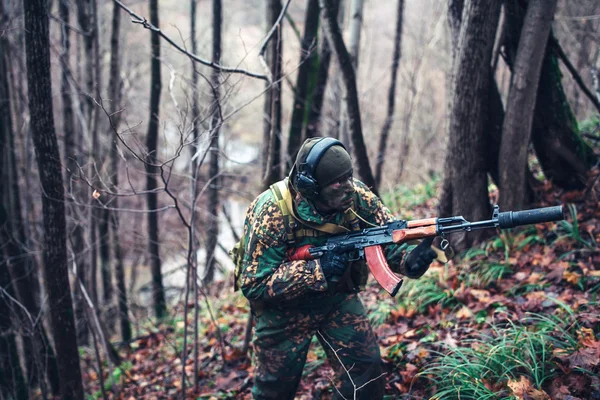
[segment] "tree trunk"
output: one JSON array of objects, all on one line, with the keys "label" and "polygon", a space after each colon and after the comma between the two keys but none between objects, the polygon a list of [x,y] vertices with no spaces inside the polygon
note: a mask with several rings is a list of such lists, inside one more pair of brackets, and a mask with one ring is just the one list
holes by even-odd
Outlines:
[{"label": "tree trunk", "polygon": [[[211,126],[209,170],[208,205],[206,248],[206,269],[204,278],[205,282],[212,282],[214,278],[214,273],[216,261],[215,256],[219,231],[218,221],[219,215],[219,193],[221,181],[219,167],[219,148],[220,126],[222,122],[222,117],[220,99],[220,72],[214,68],[212,72],[211,82],[213,89],[214,102],[211,112]],[[213,0],[212,5],[213,16],[212,39],[212,61],[220,64],[222,36],[222,4],[221,0]]]},{"label": "tree trunk", "polygon": [[[147,180],[146,185],[148,192],[147,196],[148,214],[148,244],[152,278],[152,288],[155,313],[158,320],[163,319],[166,315],[166,302],[162,279],[158,224],[158,200],[156,191],[158,187],[157,182],[157,177],[160,173],[160,169],[157,165],[158,161],[157,153],[159,126],[159,120],[161,85],[160,46],[160,38],[157,32],[152,31],[151,36],[151,79],[150,102],[150,111],[146,142],[148,152],[146,163]],[[158,0],[150,0],[150,21],[154,26],[159,27]]]},{"label": "tree trunk", "polygon": [[[15,304],[10,304],[9,297],[3,293],[0,296],[0,398],[4,399],[27,400],[29,397],[27,387],[20,363],[11,315],[14,315],[13,308],[15,308]],[[11,278],[8,269],[8,257],[4,256],[0,249],[0,287],[1,291],[6,291],[11,297],[15,296],[11,283]],[[7,223],[5,210],[2,203],[0,203],[0,239],[3,242],[9,238],[5,231],[5,227]],[[0,187],[0,199],[3,195],[2,190]],[[2,160],[0,155],[0,174]]]},{"label": "tree trunk", "polygon": [[[306,131],[303,137],[308,138],[316,136],[321,136],[321,130],[319,127],[321,123],[321,117],[325,92],[326,91],[329,74],[329,69],[331,58],[331,49],[328,40],[326,40],[323,26],[321,23],[321,39],[319,39],[319,47],[318,64],[314,87],[309,104],[306,127]],[[332,6],[332,13],[338,16],[339,10],[340,0],[334,0]]]},{"label": "tree trunk", "polygon": [[[70,220],[72,224],[69,228],[69,240],[78,274],[85,288],[89,290],[89,280],[90,272],[93,268],[91,263],[92,259],[88,254],[86,235],[84,227],[90,219],[91,212],[88,208],[79,205],[90,200],[84,183],[80,176],[87,161],[84,152],[89,146],[84,145],[88,142],[91,129],[93,106],[92,96],[93,88],[93,39],[91,34],[82,38],[86,53],[85,62],[84,74],[85,80],[84,93],[80,93],[81,128],[78,135],[73,131],[65,131],[65,153],[67,169],[69,173],[69,191],[74,200],[70,208]],[[78,285],[75,285],[74,292],[75,299],[74,303],[78,342],[81,346],[89,343],[89,328],[85,309],[83,296]],[[77,0],[77,18],[79,26],[90,31],[89,0]],[[66,122],[65,128],[69,129],[69,123],[66,119],[70,116],[66,113],[63,118]],[[63,106],[69,102],[64,99],[71,91],[67,91],[63,96]],[[66,3],[65,8],[70,7]]]},{"label": "tree trunk", "polygon": [[525,203],[528,148],[531,135],[536,97],[545,48],[548,38],[556,6],[556,0],[530,0],[528,5],[516,55],[504,122],[500,153],[499,167],[500,173],[500,206],[506,210],[521,209]]},{"label": "tree trunk", "polygon": [[[0,243],[4,243],[0,248],[0,398],[12,398],[20,400],[29,399],[27,387],[20,364],[15,337],[13,333],[13,322],[11,316],[18,314],[11,311],[17,305],[9,303],[9,297],[1,292],[6,291],[11,297],[15,297],[14,291],[8,266],[10,255],[5,246],[12,241],[9,231],[8,213],[5,204],[9,203],[5,188],[8,186],[3,183],[0,187]],[[5,56],[5,39],[0,36],[0,178],[5,183],[7,164],[6,156],[11,149],[8,138],[12,133],[12,123]],[[39,375],[32,367],[34,356],[31,337],[24,337],[24,344],[29,354],[26,359],[28,368],[35,380],[39,380]],[[0,26],[4,26],[6,20],[2,2],[0,2]]]},{"label": "tree trunk", "polygon": [[403,20],[404,0],[398,0],[398,5],[396,19],[396,26],[392,61],[391,80],[388,92],[388,102],[386,118],[381,132],[380,137],[376,162],[376,167],[375,178],[377,186],[380,187],[383,172],[383,168],[385,157],[385,151],[393,120],[395,105],[395,98],[397,75],[401,54],[401,41]]},{"label": "tree trunk", "polygon": [[[447,111],[449,115],[453,107],[453,96],[452,92],[454,85],[455,68],[458,57],[458,47],[460,28],[462,21],[462,15],[464,7],[464,0],[449,0],[448,5],[448,23],[450,31],[451,66],[446,81],[446,87],[449,94],[447,97]],[[453,160],[450,154],[446,154],[444,164],[442,185],[438,205],[438,212],[439,216],[447,217],[452,215],[454,192],[452,186],[453,178],[452,176]],[[449,137],[450,130],[450,126],[447,122],[446,129]]]},{"label": "tree trunk", "polygon": [[334,7],[333,0],[320,0],[320,4],[322,11],[327,34],[327,38],[339,61],[343,76],[346,91],[350,133],[353,146],[354,162],[357,166],[359,176],[364,183],[371,188],[372,191],[377,194],[377,186],[370,167],[362,130],[362,126],[356,81],[354,69],[350,55],[347,50],[342,37],[337,21]]},{"label": "tree trunk", "polygon": [[[128,313],[128,306],[123,261],[121,250],[119,226],[120,218],[118,212],[107,210],[110,227],[110,231],[112,234],[114,255],[113,255],[117,288],[118,315],[121,337],[124,342],[128,342],[131,338],[131,325]],[[117,132],[120,120],[121,92],[120,67],[120,7],[114,2],[112,18],[111,51],[109,82],[109,94],[111,101],[110,113],[112,125]],[[111,131],[109,134],[111,138],[110,166],[110,182],[113,190],[117,190],[119,185],[119,163],[118,140],[115,133]],[[119,197],[115,196],[112,200],[111,204],[113,209],[118,209],[119,205]]]},{"label": "tree trunk", "polygon": [[[264,160],[263,179],[262,186],[267,188],[272,183],[277,181],[282,178],[283,174],[281,159],[281,95],[283,38],[281,25],[279,26],[271,37],[268,45],[267,60],[269,69],[273,79],[272,83],[268,83],[265,107],[265,115],[268,115],[268,121],[266,121],[264,129],[264,143],[263,148]],[[267,32],[275,24],[282,9],[281,0],[269,0],[267,4]]]},{"label": "tree trunk", "polygon": [[295,88],[295,92],[292,115],[290,123],[290,132],[288,137],[287,158],[287,169],[290,170],[295,160],[298,151],[303,141],[302,130],[308,103],[309,83],[309,73],[317,57],[316,46],[316,40],[319,23],[319,7],[318,0],[307,0],[307,6],[305,18],[304,35],[302,41],[298,73]]},{"label": "tree trunk", "polygon": [[588,172],[593,166],[597,159],[592,148],[585,142],[580,133],[576,118],[569,104],[562,85],[562,74],[559,67],[555,46],[548,46],[542,65],[534,115],[532,138],[535,151],[543,171],[547,178],[554,184],[567,190],[581,189],[585,187]]},{"label": "tree trunk", "polygon": [[[363,12],[364,0],[351,0],[350,7],[350,24],[349,28],[350,34],[348,49],[354,70],[355,80],[357,76],[360,47],[360,42],[363,23]],[[353,144],[349,135],[350,129],[349,130],[348,103],[348,93],[344,86],[342,90],[339,119],[339,136],[342,142],[348,146],[348,149],[351,153]]]},{"label": "tree trunk", "polygon": [[[443,199],[446,203],[440,204],[440,210],[445,214],[461,215],[470,220],[479,220],[490,217],[490,209],[487,188],[487,180],[485,152],[484,119],[488,113],[488,98],[491,75],[490,65],[496,30],[500,13],[500,0],[489,2],[481,0],[466,1],[460,29],[453,74],[449,128],[449,138],[446,163]],[[466,235],[457,234],[453,243],[458,250],[464,249],[482,237],[481,231]]]},{"label": "tree trunk", "polygon": [[[17,161],[15,155],[16,151],[11,111],[9,83],[8,79],[9,59],[6,51],[9,46],[5,35],[0,40],[0,135],[2,139],[0,146],[0,157],[4,155],[4,165],[0,167],[3,171],[0,176],[4,185],[7,189],[0,198],[7,216],[5,231],[5,237],[0,242],[5,244],[5,251],[11,262],[6,265],[12,278],[17,298],[31,315],[39,315],[40,311],[39,302],[39,290],[38,267],[35,256],[28,251],[25,223],[22,216],[22,202]],[[58,372],[54,351],[48,344],[46,332],[43,324],[37,324],[33,325],[24,312],[20,312],[21,326],[26,334],[22,336],[23,340],[25,363],[29,386],[33,387],[39,384],[45,385],[42,376],[45,371],[54,394],[59,392]],[[0,1],[0,19],[7,17]],[[44,386],[41,391],[46,391]]]},{"label": "tree trunk", "polygon": [[[551,30],[540,73],[540,79],[537,92],[532,130],[531,136],[538,160],[546,177],[556,185],[567,190],[580,189],[585,183],[587,170],[595,163],[596,157],[591,148],[581,137],[575,117],[566,98],[561,80],[562,76],[558,64],[556,50],[554,44],[555,40]],[[505,7],[505,23],[504,52],[507,65],[514,70],[517,49],[522,29],[525,10],[515,2],[506,2]]]},{"label": "tree trunk", "polygon": [[67,266],[66,241],[66,228],[63,184],[59,151],[54,127],[50,70],[50,48],[48,22],[48,12],[45,0],[25,0],[24,5],[26,50],[29,103],[31,127],[42,188],[43,223],[45,235],[43,256],[45,269],[45,282],[50,318],[58,360],[61,394],[63,399],[83,399],[83,391],[73,314]]}]

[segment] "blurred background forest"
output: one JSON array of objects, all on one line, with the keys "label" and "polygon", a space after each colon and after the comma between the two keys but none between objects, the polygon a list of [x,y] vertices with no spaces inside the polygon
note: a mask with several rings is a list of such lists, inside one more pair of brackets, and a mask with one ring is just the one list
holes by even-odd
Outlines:
[{"label": "blurred background forest", "polygon": [[[161,335],[168,320],[184,341],[174,344],[180,368],[198,392],[199,335],[215,335],[222,348],[228,347],[217,327],[207,332],[198,327],[198,312],[209,312],[216,295],[229,291],[232,263],[227,253],[240,236],[246,207],[255,196],[286,174],[301,142],[309,136],[334,136],[343,141],[354,156],[356,176],[374,189],[400,218],[461,215],[470,220],[488,219],[495,201],[505,210],[575,201],[582,207],[597,204],[597,158],[600,135],[600,3],[594,0],[381,0],[194,0],[188,1],[0,0],[0,160],[2,181],[0,218],[0,398],[52,397],[81,398],[94,387],[97,396],[116,397],[102,388],[131,354],[130,344],[149,333]],[[597,226],[590,224],[591,252],[573,261],[595,271]],[[485,235],[457,235],[457,251],[480,245]],[[249,325],[237,319],[243,355],[247,354]],[[428,199],[416,205],[405,201],[415,187],[425,191]],[[184,379],[158,398],[186,391]],[[220,326],[215,321],[226,308],[208,316],[207,325]],[[220,358],[229,361],[244,357],[221,350]],[[193,370],[184,366],[193,358]]]}]

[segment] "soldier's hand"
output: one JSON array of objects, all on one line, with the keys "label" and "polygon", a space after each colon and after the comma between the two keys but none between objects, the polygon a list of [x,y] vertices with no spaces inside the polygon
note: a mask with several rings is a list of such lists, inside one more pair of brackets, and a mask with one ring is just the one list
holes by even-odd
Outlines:
[{"label": "soldier's hand", "polygon": [[349,257],[348,253],[344,252],[340,252],[328,251],[320,258],[320,265],[325,276],[327,280],[329,280],[334,277],[339,277],[343,275],[348,265],[349,261]]},{"label": "soldier's hand", "polygon": [[423,275],[428,269],[430,265],[437,256],[436,252],[431,247],[433,240],[433,236],[425,239],[411,251],[406,260],[405,265],[406,275],[411,278],[417,278]]}]

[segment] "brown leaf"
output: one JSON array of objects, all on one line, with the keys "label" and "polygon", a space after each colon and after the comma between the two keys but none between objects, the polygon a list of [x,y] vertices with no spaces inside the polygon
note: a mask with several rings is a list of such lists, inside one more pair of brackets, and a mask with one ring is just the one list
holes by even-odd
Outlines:
[{"label": "brown leaf", "polygon": [[466,306],[464,306],[456,313],[456,317],[459,319],[467,319],[472,317],[474,315],[473,314],[470,309]]},{"label": "brown leaf", "polygon": [[553,281],[554,283],[558,283],[562,280],[565,269],[562,265],[559,265],[554,268],[553,268],[551,272],[546,275],[546,279],[549,281]]},{"label": "brown leaf", "polygon": [[514,396],[519,400],[552,400],[545,391],[541,391],[534,388],[532,384],[525,376],[521,376],[519,381],[513,380],[508,382],[507,386],[510,388]]}]

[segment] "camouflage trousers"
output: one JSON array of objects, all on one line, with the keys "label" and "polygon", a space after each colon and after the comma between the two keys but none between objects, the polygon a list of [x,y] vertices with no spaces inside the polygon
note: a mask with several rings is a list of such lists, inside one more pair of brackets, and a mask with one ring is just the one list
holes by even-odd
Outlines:
[{"label": "camouflage trousers", "polygon": [[301,377],[312,338],[316,335],[325,351],[336,376],[336,389],[333,390],[335,399],[353,399],[356,390],[357,399],[377,400],[382,398],[385,381],[381,376],[382,363],[378,345],[362,304],[357,294],[340,293],[328,298],[295,306],[275,308],[266,307],[256,321],[255,356],[256,373],[252,391],[254,399],[294,399]]}]

